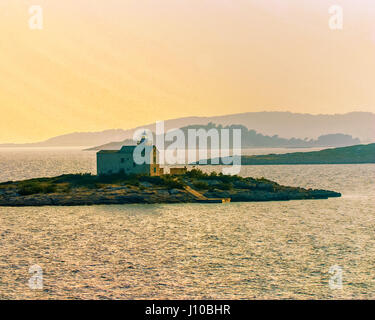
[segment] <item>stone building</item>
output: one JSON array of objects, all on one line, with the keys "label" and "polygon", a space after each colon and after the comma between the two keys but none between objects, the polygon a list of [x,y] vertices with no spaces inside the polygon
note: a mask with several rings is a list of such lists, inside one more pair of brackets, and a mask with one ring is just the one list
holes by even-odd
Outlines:
[{"label": "stone building", "polygon": [[134,151],[137,146],[124,146],[119,150],[102,150],[97,153],[97,175],[108,175],[121,173],[128,174],[143,174],[153,176],[163,175],[163,170],[159,164],[159,153],[156,147],[152,145],[146,145],[144,139],[139,142],[138,145],[143,143],[141,154],[142,158],[146,159],[145,163],[139,165],[134,159]]}]

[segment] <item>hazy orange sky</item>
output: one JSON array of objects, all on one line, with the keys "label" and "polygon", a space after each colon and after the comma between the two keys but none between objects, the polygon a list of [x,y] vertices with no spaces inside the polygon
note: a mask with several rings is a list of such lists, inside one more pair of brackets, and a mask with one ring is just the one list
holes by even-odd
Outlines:
[{"label": "hazy orange sky", "polygon": [[[114,128],[130,128],[158,120],[189,116],[217,115],[253,111],[287,111],[307,113],[343,113],[353,111],[375,111],[375,0],[369,0],[144,0],[40,0],[36,1],[16,0],[0,0],[0,142],[31,142],[74,131],[97,131]],[[339,31],[329,30],[329,7],[333,4],[343,5],[344,13],[344,29]],[[29,5],[40,4],[44,10],[44,30],[29,30]]]}]

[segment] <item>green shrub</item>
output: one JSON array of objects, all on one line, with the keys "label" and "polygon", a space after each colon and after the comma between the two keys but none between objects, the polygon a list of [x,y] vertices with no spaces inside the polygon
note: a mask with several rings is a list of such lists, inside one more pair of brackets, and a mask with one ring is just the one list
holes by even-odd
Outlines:
[{"label": "green shrub", "polygon": [[56,188],[57,189],[55,185],[48,185],[44,187],[42,191],[44,193],[52,193],[56,192]]},{"label": "green shrub", "polygon": [[238,176],[234,176],[219,174],[217,178],[217,180],[221,181],[223,183],[229,183],[235,181],[241,180],[242,178]]},{"label": "green shrub", "polygon": [[143,182],[147,182],[156,185],[162,185],[164,184],[164,180],[159,176],[150,176],[144,175],[139,178],[139,181]]},{"label": "green shrub", "polygon": [[195,188],[199,190],[205,190],[209,189],[209,185],[206,182],[200,181],[193,183],[194,188]]},{"label": "green shrub", "polygon": [[207,178],[208,176],[208,174],[204,173],[199,169],[193,169],[187,172],[187,176],[191,178],[200,179]]},{"label": "green shrub", "polygon": [[184,188],[186,184],[182,181],[181,177],[174,177],[170,175],[164,175],[159,178],[161,178],[161,182],[160,186],[162,186],[170,189],[174,188],[179,189],[184,189]]},{"label": "green shrub", "polygon": [[22,195],[42,194],[52,193],[56,191],[56,186],[54,185],[48,184],[50,185],[44,185],[37,182],[35,183],[30,183],[29,181],[29,183],[21,185],[18,191],[19,194]]},{"label": "green shrub", "polygon": [[60,190],[65,193],[69,193],[71,191],[72,187],[69,183],[68,185],[64,185],[62,189]]},{"label": "green shrub", "polygon": [[230,183],[222,183],[220,184],[219,184],[215,186],[217,189],[224,190],[229,190],[233,189],[233,185]]},{"label": "green shrub", "polygon": [[41,193],[43,189],[39,186],[34,186],[24,185],[23,187],[22,185],[18,191],[19,194],[24,196],[29,195]]},{"label": "green shrub", "polygon": [[12,181],[5,181],[7,182],[2,182],[1,181],[0,186],[4,186],[15,183]]},{"label": "green shrub", "polygon": [[94,184],[98,181],[98,177],[93,175],[90,173],[84,173],[82,174],[70,174],[62,175],[53,179],[53,182],[58,183],[68,183],[74,186],[80,187],[81,186],[85,186],[89,187],[89,186],[93,187]]}]

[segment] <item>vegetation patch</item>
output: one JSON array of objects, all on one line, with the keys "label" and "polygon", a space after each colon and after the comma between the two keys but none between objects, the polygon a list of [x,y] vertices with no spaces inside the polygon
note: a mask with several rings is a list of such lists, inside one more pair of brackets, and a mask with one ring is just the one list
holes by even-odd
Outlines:
[{"label": "vegetation patch", "polygon": [[[231,198],[231,201],[271,201],[311,199],[324,199],[341,196],[338,192],[323,190],[316,190],[284,186],[263,178],[256,179],[248,177],[230,176],[219,173],[205,173],[198,169],[194,169],[182,175],[168,175],[156,176],[119,174],[104,176],[97,176],[89,173],[64,175],[48,178],[40,178],[0,184],[0,206],[16,206],[69,205],[115,204],[134,203],[170,203],[193,202],[202,200],[195,193],[184,189],[188,186],[200,191],[205,196],[210,199],[225,198]],[[36,194],[41,195],[36,197],[28,197]],[[184,190],[183,192],[176,191],[175,189]]]},{"label": "vegetation patch", "polygon": [[56,192],[57,188],[57,186],[56,185],[48,184],[37,182],[29,182],[27,183],[21,184],[18,190],[18,194],[26,196],[26,195],[41,194],[45,194],[52,193]]},{"label": "vegetation patch", "polygon": [[209,189],[209,185],[205,182],[201,181],[198,181],[193,183],[194,188],[198,189],[199,190],[205,190]]}]

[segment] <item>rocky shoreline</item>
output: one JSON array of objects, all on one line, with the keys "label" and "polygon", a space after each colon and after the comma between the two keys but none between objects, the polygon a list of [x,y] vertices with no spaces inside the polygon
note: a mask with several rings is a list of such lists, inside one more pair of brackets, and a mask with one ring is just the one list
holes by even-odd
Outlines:
[{"label": "rocky shoreline", "polygon": [[149,177],[108,177],[102,178],[90,175],[67,175],[51,178],[44,178],[13,182],[0,183],[0,206],[20,207],[25,206],[71,206],[94,205],[127,204],[195,203],[200,202],[199,198],[187,190],[187,186],[199,192],[203,197],[212,198],[230,198],[232,202],[281,201],[292,200],[325,199],[332,197],[341,197],[340,193],[327,190],[319,190],[282,186],[269,180],[226,176],[222,175],[209,175],[196,170],[183,176]]},{"label": "rocky shoreline", "polygon": [[165,190],[160,189],[154,190],[143,190],[127,187],[123,187],[109,187],[97,190],[77,189],[70,193],[62,194],[57,193],[45,194],[38,194],[25,196],[21,196],[13,191],[0,192],[0,206],[13,206],[17,207],[24,206],[73,206],[90,205],[113,204],[132,204],[137,203],[141,204],[172,203],[194,202],[195,198],[184,190],[179,190],[175,189]]}]

